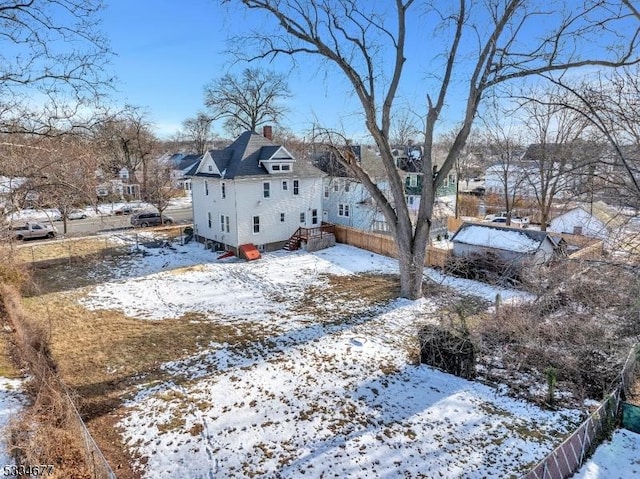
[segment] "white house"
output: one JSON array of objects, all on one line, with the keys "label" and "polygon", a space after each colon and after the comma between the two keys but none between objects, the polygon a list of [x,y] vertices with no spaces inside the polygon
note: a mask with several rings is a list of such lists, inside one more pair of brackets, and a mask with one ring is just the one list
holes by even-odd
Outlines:
[{"label": "white house", "polygon": [[[323,220],[327,222],[351,227],[367,231],[389,231],[383,216],[366,187],[336,160],[332,158],[328,151],[316,159],[315,164],[327,174],[323,181]],[[388,185],[380,157],[370,148],[354,145],[353,150],[359,163],[369,174],[384,194],[389,198]]]},{"label": "white house", "polygon": [[606,240],[613,231],[621,227],[624,223],[624,219],[614,210],[610,208],[604,203],[600,201],[589,205],[576,207],[556,217],[550,222],[549,231],[587,236],[593,238]]},{"label": "white house", "polygon": [[202,158],[202,155],[196,154],[173,154],[168,160],[171,166],[171,178],[172,184],[175,188],[184,190],[186,192],[191,191],[191,179],[186,176]]},{"label": "white house", "polygon": [[474,255],[485,255],[489,253],[493,254],[504,261],[526,261],[530,264],[543,264],[549,262],[561,249],[560,240],[545,232],[534,230],[525,230],[489,225],[469,223],[464,223],[451,239],[453,246],[453,255],[459,257],[468,257]]},{"label": "white house", "polygon": [[[221,150],[211,150],[205,153],[199,163],[187,174],[191,178],[194,227],[196,239],[218,249],[225,249],[237,254],[241,245],[254,244],[259,250],[266,251],[282,248],[299,227],[308,228],[320,227],[322,219],[322,181],[324,173],[307,162],[297,160],[282,146],[273,143],[270,138],[246,130],[232,144]],[[265,128],[265,132],[270,137],[270,128]]]}]

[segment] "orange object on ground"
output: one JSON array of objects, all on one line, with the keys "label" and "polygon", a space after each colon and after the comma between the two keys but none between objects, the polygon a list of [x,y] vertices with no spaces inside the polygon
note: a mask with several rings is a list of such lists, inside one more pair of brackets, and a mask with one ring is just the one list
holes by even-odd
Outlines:
[{"label": "orange object on ground", "polygon": [[222,259],[234,256],[236,255],[231,251],[228,251],[217,257],[217,259]]},{"label": "orange object on ground", "polygon": [[245,259],[248,261],[256,260],[261,258],[261,255],[254,244],[246,244],[239,247],[239,253],[240,257]]}]

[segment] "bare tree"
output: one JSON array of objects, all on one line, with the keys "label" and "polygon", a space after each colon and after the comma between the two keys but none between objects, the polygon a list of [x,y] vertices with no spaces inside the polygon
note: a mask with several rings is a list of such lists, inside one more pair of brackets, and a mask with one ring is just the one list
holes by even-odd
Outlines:
[{"label": "bare tree", "polygon": [[105,168],[114,173],[124,166],[134,178],[137,172],[141,172],[142,182],[141,195],[145,196],[149,177],[148,164],[157,153],[156,149],[157,141],[152,131],[152,125],[147,116],[147,112],[139,107],[126,105],[122,110],[114,113],[110,112],[106,113],[101,121],[96,125],[95,132],[96,141],[99,146],[106,161]]},{"label": "bare tree", "polygon": [[257,127],[269,123],[278,124],[287,110],[280,101],[290,96],[288,85],[285,76],[259,68],[246,68],[239,78],[229,73],[215,80],[205,87],[205,104],[210,110],[214,120],[225,119],[224,127],[233,137],[245,130],[256,131]]},{"label": "bare tree", "polygon": [[[425,252],[431,226],[436,189],[443,184],[466,142],[474,119],[485,94],[500,84],[530,76],[588,66],[610,67],[638,62],[638,21],[621,1],[585,2],[577,7],[574,2],[546,2],[515,0],[490,0],[481,3],[464,0],[443,3],[400,0],[393,2],[369,2],[322,0],[308,3],[295,0],[241,0],[246,7],[264,13],[277,23],[276,31],[261,31],[233,41],[239,55],[246,51],[257,51],[252,59],[289,55],[308,55],[339,71],[352,87],[361,106],[367,128],[377,146],[386,171],[393,200],[389,201],[345,147],[342,160],[366,187],[383,212],[398,246],[402,297],[421,298]],[[445,50],[436,52],[434,58],[444,59],[444,63],[430,67],[441,72],[433,91],[427,95],[427,110],[425,115],[423,177],[420,206],[414,229],[403,192],[403,183],[393,160],[390,131],[394,107],[406,63],[408,37],[436,47],[446,45]],[[464,85],[464,105],[455,137],[444,163],[434,172],[432,155],[435,129],[443,122],[443,107],[450,97],[460,92],[453,92],[453,85]]]},{"label": "bare tree", "polygon": [[102,6],[101,0],[72,1],[68,0],[43,0],[33,1],[0,0],[0,133],[30,132],[38,135],[59,134],[77,125],[84,126],[86,122],[80,113],[84,108],[102,95],[113,79],[105,75],[105,67],[110,54],[106,41],[100,34],[98,13]]},{"label": "bare tree", "polygon": [[541,229],[545,231],[551,215],[552,206],[558,199],[574,196],[578,193],[581,177],[589,160],[587,144],[584,137],[586,122],[581,116],[570,110],[532,96],[523,103],[521,110],[526,129],[532,142],[518,166],[524,179],[522,182],[532,194],[537,204]]},{"label": "bare tree", "polygon": [[490,176],[495,177],[498,184],[498,193],[502,195],[507,225],[511,225],[512,213],[522,185],[527,179],[527,172],[520,163],[520,155],[522,151],[522,141],[517,128],[513,125],[507,125],[499,118],[504,116],[505,110],[496,105],[496,109],[482,116],[482,120],[484,141],[486,149],[491,152],[494,162],[487,170],[485,180]]},{"label": "bare tree", "polygon": [[145,199],[157,208],[161,216],[169,205],[172,198],[176,197],[178,192],[173,186],[172,179],[172,168],[170,162],[162,161],[161,157],[150,160],[147,166],[149,177],[146,187],[146,194]]},{"label": "bare tree", "polygon": [[391,124],[391,143],[395,146],[407,146],[416,142],[416,141],[421,135],[421,128],[416,124],[417,116],[416,114],[406,109],[397,112],[397,113],[393,118]]},{"label": "bare tree", "polygon": [[202,112],[199,112],[195,117],[187,119],[183,121],[184,135],[191,143],[193,152],[200,155],[203,155],[212,139],[212,133],[211,128],[213,120],[214,119]]},{"label": "bare tree", "polygon": [[640,69],[636,66],[617,70],[585,80],[578,84],[567,81],[561,78],[552,80],[566,93],[546,99],[549,103],[572,111],[589,122],[599,139],[610,146],[612,154],[608,156],[603,155],[599,164],[593,170],[593,179],[598,181],[603,189],[612,189],[617,200],[640,207],[640,80],[638,76]]},{"label": "bare tree", "polygon": [[68,213],[74,208],[86,206],[96,200],[96,177],[97,161],[88,139],[78,135],[65,134],[49,136],[24,135],[11,135],[11,143],[7,142],[0,147],[0,157],[2,161],[1,176],[14,179],[17,186],[13,190],[11,200],[15,209],[19,209],[25,206],[44,208],[58,208],[64,221],[64,229],[66,233]]}]

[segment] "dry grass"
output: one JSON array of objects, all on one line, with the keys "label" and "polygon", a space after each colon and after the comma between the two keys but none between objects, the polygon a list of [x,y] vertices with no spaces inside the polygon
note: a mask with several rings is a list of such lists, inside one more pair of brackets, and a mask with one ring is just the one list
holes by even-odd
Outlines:
[{"label": "dry grass", "polygon": [[9,327],[4,319],[0,318],[0,344],[0,377],[11,378],[16,378],[21,375],[15,365],[15,363],[11,356],[11,352],[13,349],[11,333]]},{"label": "dry grass", "polygon": [[[53,292],[25,299],[24,307],[50,337],[51,352],[62,380],[78,394],[79,408],[92,434],[119,478],[125,479],[138,477],[138,473],[131,468],[132,459],[128,454],[116,426],[123,413],[122,403],[138,386],[158,383],[170,379],[178,383],[182,379],[166,372],[160,367],[167,362],[187,358],[208,348],[211,343],[227,343],[230,348],[248,346],[255,343],[268,342],[270,334],[262,325],[248,321],[233,323],[211,320],[198,313],[186,314],[182,318],[157,321],[142,320],[126,317],[122,312],[110,310],[89,311],[77,303],[72,292],[63,293]],[[399,291],[398,276],[364,274],[349,276],[326,275],[323,286],[313,286],[303,295],[297,312],[306,314],[321,322],[347,321],[355,315],[362,315],[396,298]],[[163,426],[170,430],[175,424],[171,421]],[[197,266],[179,271],[198,270]]]},{"label": "dry grass", "polygon": [[134,478],[138,475],[130,468],[131,460],[115,426],[121,416],[120,408],[123,400],[140,384],[148,384],[165,380],[168,376],[159,366],[166,362],[187,357],[205,348],[212,341],[238,345],[261,339],[265,332],[258,325],[246,321],[241,329],[233,325],[202,321],[200,315],[187,315],[183,318],[158,321],[147,321],[129,318],[116,311],[88,311],[64,294],[50,294],[25,300],[25,307],[51,335],[51,350],[63,381],[77,393],[80,399],[80,411],[96,441],[120,479]]},{"label": "dry grass", "polygon": [[[35,241],[15,242],[3,247],[0,254],[9,254],[16,262],[33,263],[48,261],[58,261],[62,260],[77,261],[84,258],[101,255],[122,245],[108,236],[100,237],[71,238],[62,240],[46,241]],[[160,238],[171,239],[180,237],[183,226],[173,226],[145,230],[146,232],[157,231]]]},{"label": "dry grass", "polygon": [[[358,274],[354,275],[338,275],[329,274],[321,276],[319,284],[311,286],[306,290],[300,302],[292,309],[297,313],[310,315],[321,321],[339,322],[343,321],[345,314],[349,318],[359,315],[365,314],[373,308],[380,306],[398,297],[399,293],[399,277],[395,275]],[[340,303],[340,308],[335,306]]]},{"label": "dry grass", "polygon": [[15,259],[27,263],[55,260],[71,259],[75,260],[89,256],[93,256],[102,253],[106,250],[118,246],[107,237],[100,238],[94,237],[59,241],[39,242],[33,241],[21,243],[14,243],[6,249],[11,251]]},{"label": "dry grass", "polygon": [[77,390],[88,401],[119,384],[125,389],[130,385],[153,380],[162,373],[158,368],[162,363],[187,357],[205,348],[212,342],[228,342],[231,346],[261,339],[261,328],[256,323],[244,322],[242,327],[205,320],[198,314],[188,314],[181,318],[158,321],[150,321],[128,318],[120,312],[108,310],[89,311],[74,301],[69,295],[50,294],[26,300],[26,307],[42,325],[51,331],[52,351],[62,375],[69,386]]}]

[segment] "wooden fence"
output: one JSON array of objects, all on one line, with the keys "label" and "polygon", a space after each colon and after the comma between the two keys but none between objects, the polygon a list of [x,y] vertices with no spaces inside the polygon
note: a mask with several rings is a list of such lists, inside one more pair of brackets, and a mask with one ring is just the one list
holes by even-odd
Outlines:
[{"label": "wooden fence", "polygon": [[[362,249],[393,258],[398,258],[398,251],[396,243],[392,236],[378,233],[370,232],[339,225],[335,225],[335,236],[337,242],[354,246]],[[451,254],[450,250],[428,246],[425,258],[425,265],[427,266],[443,268]]]},{"label": "wooden fence", "polygon": [[633,379],[640,349],[640,344],[637,344],[630,352],[618,378],[617,385],[613,391],[589,417],[580,425],[576,431],[524,476],[523,479],[565,479],[571,477],[582,465],[584,461],[595,448],[604,440],[614,427],[620,413],[621,399],[621,392],[629,388]]}]

